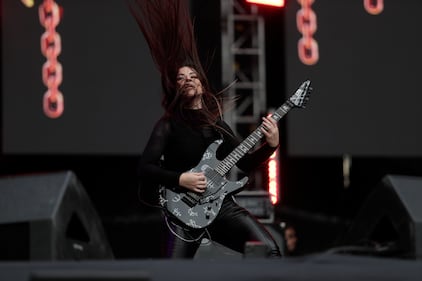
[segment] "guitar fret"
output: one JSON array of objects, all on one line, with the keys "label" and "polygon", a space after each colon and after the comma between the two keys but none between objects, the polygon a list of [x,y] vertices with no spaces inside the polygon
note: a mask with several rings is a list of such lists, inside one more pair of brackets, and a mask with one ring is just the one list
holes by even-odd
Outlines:
[{"label": "guitar fret", "polygon": [[225,174],[223,170],[220,169],[222,168],[218,165],[215,169],[215,170],[219,175],[224,176]]},{"label": "guitar fret", "polygon": [[245,146],[247,147],[248,151],[253,147],[253,144],[249,143],[249,139],[246,139],[244,142]]},{"label": "guitar fret", "polygon": [[262,131],[258,130],[260,131],[256,131],[256,133],[255,133],[258,137],[259,139],[263,137],[263,135]]},{"label": "guitar fret", "polygon": [[243,155],[240,155],[237,149],[235,149],[232,154],[233,154],[233,158],[234,157],[236,161],[239,161]]},{"label": "guitar fret", "polygon": [[234,151],[236,155],[237,159],[238,160],[239,160],[243,157],[245,153],[244,150],[243,150],[239,147],[237,147]]},{"label": "guitar fret", "polygon": [[239,150],[244,154],[249,150],[245,145],[243,141],[236,149]]},{"label": "guitar fret", "polygon": [[282,116],[276,111],[276,112],[272,115],[273,119],[277,121],[281,119]]},{"label": "guitar fret", "polygon": [[226,175],[225,174],[223,170],[221,168],[219,164],[215,169],[216,172],[222,176]]},{"label": "guitar fret", "polygon": [[253,135],[253,134],[249,136],[249,141],[251,144],[251,146],[256,143],[256,140],[254,136]]},{"label": "guitar fret", "polygon": [[224,175],[225,174],[226,174],[231,170],[227,167],[225,168],[223,168]]},{"label": "guitar fret", "polygon": [[234,165],[236,163],[235,159],[231,158],[233,157],[229,155],[228,160],[229,163]]},{"label": "guitar fret", "polygon": [[227,161],[225,158],[223,161],[222,160],[218,166],[218,169],[221,170],[221,174],[224,175],[229,172],[229,171],[231,168],[232,167],[228,167]]}]

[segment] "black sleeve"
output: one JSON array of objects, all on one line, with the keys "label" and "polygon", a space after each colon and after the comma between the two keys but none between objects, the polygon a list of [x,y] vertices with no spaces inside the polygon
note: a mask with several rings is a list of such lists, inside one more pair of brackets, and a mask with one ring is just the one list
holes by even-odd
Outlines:
[{"label": "black sleeve", "polygon": [[138,168],[138,174],[140,181],[145,182],[170,186],[175,186],[179,184],[180,173],[164,169],[161,165],[161,158],[165,148],[169,140],[170,130],[170,125],[169,120],[165,118],[161,118],[154,127],[154,128],[149,139],[141,157]]},{"label": "black sleeve", "polygon": [[[248,152],[236,165],[240,169],[245,173],[249,173],[263,164],[267,161],[272,154],[276,151],[278,147],[271,147],[265,142],[258,147]],[[224,144],[221,152],[218,152],[221,158],[226,156],[236,148],[241,142],[234,134],[230,127],[223,121],[219,121],[218,125],[223,128],[222,133],[224,137]]]}]

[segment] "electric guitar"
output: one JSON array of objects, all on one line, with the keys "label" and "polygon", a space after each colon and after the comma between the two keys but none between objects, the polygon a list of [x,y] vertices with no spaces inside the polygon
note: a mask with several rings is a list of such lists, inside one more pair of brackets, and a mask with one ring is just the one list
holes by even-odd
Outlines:
[{"label": "electric guitar", "polygon": [[[203,228],[211,224],[219,212],[223,201],[226,196],[237,192],[247,183],[249,177],[245,177],[237,181],[228,181],[225,176],[243,156],[255,146],[264,135],[261,131],[263,124],[261,124],[225,158],[221,161],[217,160],[216,155],[216,151],[223,140],[217,140],[210,144],[204,153],[199,164],[190,170],[192,172],[204,172],[207,183],[207,188],[205,192],[201,194],[189,191],[178,186],[174,187],[161,187],[160,192],[160,204],[170,213],[186,225],[195,228]],[[277,122],[282,118],[294,107],[304,108],[311,92],[310,81],[308,80],[303,83],[291,97],[270,116]]]}]

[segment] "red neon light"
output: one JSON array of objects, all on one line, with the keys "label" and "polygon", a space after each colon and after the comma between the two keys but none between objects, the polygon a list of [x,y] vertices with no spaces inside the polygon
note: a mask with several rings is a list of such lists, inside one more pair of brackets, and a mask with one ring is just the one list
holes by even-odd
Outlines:
[{"label": "red neon light", "polygon": [[268,184],[268,190],[272,204],[275,205],[279,200],[279,165],[278,151],[275,151],[271,157],[270,157],[267,168]]},{"label": "red neon light", "polygon": [[285,3],[285,1],[283,0],[246,0],[246,2],[256,4],[272,6],[277,7],[284,7]]}]

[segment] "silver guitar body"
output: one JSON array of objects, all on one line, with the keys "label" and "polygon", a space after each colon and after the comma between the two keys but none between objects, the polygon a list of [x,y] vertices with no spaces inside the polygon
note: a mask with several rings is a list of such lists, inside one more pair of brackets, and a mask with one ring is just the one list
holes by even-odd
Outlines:
[{"label": "silver guitar body", "polygon": [[224,199],[227,195],[239,190],[247,183],[248,179],[246,176],[239,181],[228,181],[225,176],[218,173],[215,169],[220,162],[216,157],[216,152],[222,141],[218,140],[210,144],[204,153],[199,164],[190,170],[192,172],[204,172],[207,180],[207,188],[205,192],[201,194],[187,191],[187,190],[178,186],[173,188],[166,187],[162,187],[160,195],[160,204],[166,208],[172,215],[185,224],[193,228],[204,228],[213,222],[220,210]]}]

